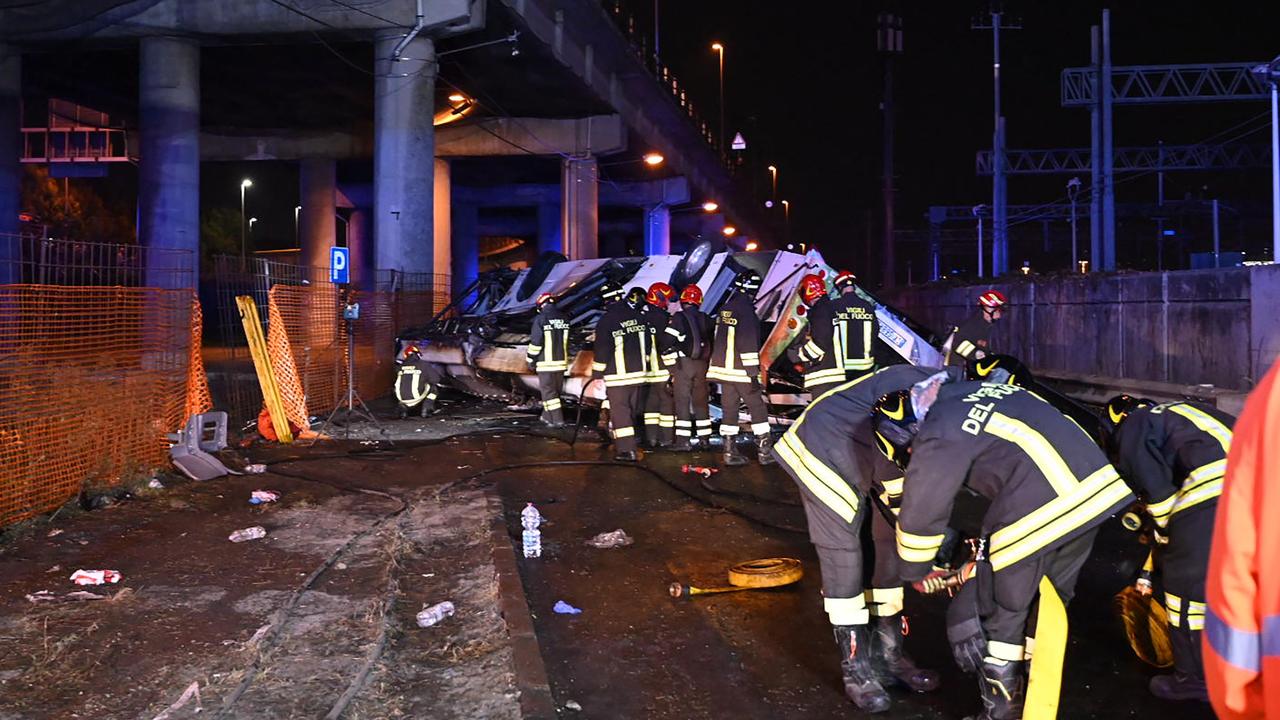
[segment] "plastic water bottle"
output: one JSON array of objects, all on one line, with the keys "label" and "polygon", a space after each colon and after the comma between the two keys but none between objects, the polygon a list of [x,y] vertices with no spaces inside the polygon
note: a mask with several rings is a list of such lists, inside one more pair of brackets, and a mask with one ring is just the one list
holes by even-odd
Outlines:
[{"label": "plastic water bottle", "polygon": [[255,526],[238,530],[234,532],[229,536],[229,541],[237,543],[262,538],[267,534],[265,528],[261,526]]},{"label": "plastic water bottle", "polygon": [[526,507],[521,514],[521,520],[524,530],[522,536],[524,558],[541,557],[541,536],[539,526],[543,518],[531,502]]},{"label": "plastic water bottle", "polygon": [[418,613],[416,617],[418,626],[423,628],[432,626],[444,619],[453,615],[455,611],[455,607],[452,602],[446,601],[424,609]]}]

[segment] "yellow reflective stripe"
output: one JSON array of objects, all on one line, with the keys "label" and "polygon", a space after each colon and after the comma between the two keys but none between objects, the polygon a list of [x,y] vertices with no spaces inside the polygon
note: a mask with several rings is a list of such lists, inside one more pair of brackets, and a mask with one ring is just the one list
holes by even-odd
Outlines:
[{"label": "yellow reflective stripe", "polygon": [[725,437],[738,435],[741,429],[735,424],[721,423],[720,430],[720,434]]},{"label": "yellow reflective stripe", "polygon": [[846,626],[851,625],[866,625],[869,621],[869,613],[866,607],[865,600],[861,594],[853,598],[824,598],[824,608],[832,625]]},{"label": "yellow reflective stripe", "polygon": [[527,356],[534,357],[540,354],[543,346],[530,344],[527,350]]},{"label": "yellow reflective stripe", "polygon": [[956,353],[967,359],[969,356],[976,348],[972,343],[967,340],[962,340],[956,349]]},{"label": "yellow reflective stripe", "polygon": [[564,371],[568,367],[567,362],[562,360],[558,361],[546,361],[535,363],[535,372],[547,372]]},{"label": "yellow reflective stripe", "polygon": [[1068,494],[1057,497],[1016,521],[992,534],[989,558],[994,570],[1000,570],[1030,556],[1096,519],[1112,507],[1131,497],[1131,492],[1110,464],[1104,466],[1080,483]]},{"label": "yellow reflective stripe", "polygon": [[998,660],[1009,661],[1023,661],[1025,654],[1025,645],[993,641],[988,641],[987,646],[987,654],[992,657]]},{"label": "yellow reflective stripe", "polygon": [[1076,477],[1062,457],[1042,434],[1020,421],[998,412],[993,412],[985,428],[986,432],[1014,444],[1029,456],[1059,496],[1071,493],[1077,485]]},{"label": "yellow reflective stripe", "polygon": [[622,428],[616,428],[613,433],[615,439],[630,437],[635,435],[635,427],[624,427]]},{"label": "yellow reflective stripe", "polygon": [[892,496],[902,494],[905,478],[900,477],[895,479],[886,480],[882,482],[882,485],[886,494]]},{"label": "yellow reflective stripe", "polygon": [[1167,525],[1168,520],[1171,515],[1178,496],[1177,493],[1173,493],[1166,499],[1156,503],[1151,503],[1147,505],[1148,512],[1156,523],[1162,527]]},{"label": "yellow reflective stripe", "polygon": [[761,423],[755,423],[750,426],[754,435],[763,435],[770,432],[770,426],[768,422],[763,422]]},{"label": "yellow reflective stripe", "polygon": [[844,369],[833,369],[819,370],[805,374],[805,388],[809,390],[812,386],[844,381],[847,377]]},{"label": "yellow reflective stripe", "polygon": [[874,588],[866,590],[864,594],[871,615],[879,617],[890,617],[896,615],[902,611],[904,602],[904,595],[902,586],[897,588]]},{"label": "yellow reflective stripe", "polygon": [[593,371],[604,371],[607,367],[606,363],[603,362],[593,361],[592,366]]},{"label": "yellow reflective stripe", "polygon": [[622,374],[625,374],[626,368],[624,346],[624,338],[615,336],[614,343],[614,368]]},{"label": "yellow reflective stripe", "polygon": [[562,402],[560,398],[554,398],[544,401],[543,406],[545,410],[556,410],[562,408]]},{"label": "yellow reflective stripe", "polygon": [[899,558],[910,563],[923,563],[933,561],[944,540],[944,534],[929,536],[915,535],[907,532],[899,525],[896,531],[896,541]]},{"label": "yellow reflective stripe", "polygon": [[680,342],[684,342],[686,336],[675,328],[674,326],[668,326],[664,332],[674,337]]},{"label": "yellow reflective stripe", "polygon": [[809,410],[818,404],[817,403],[833,394],[853,387],[867,379],[874,376],[874,374],[866,374],[855,379],[836,386],[828,390],[818,397],[812,400],[796,421],[792,428],[793,430],[800,427],[803,423]]},{"label": "yellow reflective stripe", "polygon": [[[789,431],[781,439],[774,450],[778,458],[788,466],[811,493],[820,501],[848,523],[852,523],[856,516],[859,505],[858,497],[851,487],[835,472],[828,467],[805,447],[802,442]],[[736,427],[734,433],[726,433],[722,424],[722,434],[736,434]]]},{"label": "yellow reflective stripe", "polygon": [[1213,417],[1194,407],[1183,404],[1177,404],[1167,408],[1169,412],[1175,413],[1189,420],[1199,429],[1215,438],[1222,447],[1224,454],[1229,454],[1232,432],[1228,427]]},{"label": "yellow reflective stripe", "polygon": [[1173,515],[1220,496],[1222,491],[1226,460],[1221,459],[1206,464],[1190,472],[1182,487],[1175,493],[1158,503],[1148,504],[1148,511],[1159,526],[1165,527]]},{"label": "yellow reflective stripe", "polygon": [[[422,378],[421,370],[413,366],[403,366],[399,372],[399,376],[395,385],[395,394],[399,403],[412,405],[422,401],[430,390],[430,384],[421,390],[419,384]],[[406,376],[410,376],[410,386],[409,391],[410,397],[403,397],[400,380]]]},{"label": "yellow reflective stripe", "polygon": [[550,360],[554,360],[553,343],[552,333],[550,329],[544,329],[544,340],[543,345],[547,348],[549,357],[546,359]]},{"label": "yellow reflective stripe", "polygon": [[748,375],[744,370],[721,368],[713,366],[708,369],[707,378],[727,382],[733,382],[746,383],[752,381],[752,376]]},{"label": "yellow reflective stripe", "polygon": [[1203,482],[1189,491],[1185,490],[1179,493],[1172,512],[1174,515],[1195,506],[1216,498],[1221,495],[1223,488],[1223,477],[1218,477]]},{"label": "yellow reflective stripe", "polygon": [[801,348],[801,354],[804,359],[809,360],[819,360],[825,355],[825,351],[814,341],[811,339]]},{"label": "yellow reflective stripe", "polygon": [[734,366],[736,327],[731,325],[726,327],[726,342],[725,365],[725,370],[732,370]]}]

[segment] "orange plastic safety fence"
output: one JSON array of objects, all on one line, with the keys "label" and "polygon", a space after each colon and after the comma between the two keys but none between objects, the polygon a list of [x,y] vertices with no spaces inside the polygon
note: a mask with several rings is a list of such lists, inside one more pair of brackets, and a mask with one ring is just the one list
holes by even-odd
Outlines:
[{"label": "orange plastic safety fence", "polygon": [[78,493],[84,485],[111,485],[147,469],[167,464],[165,434],[182,427],[194,395],[196,406],[207,402],[191,375],[193,354],[192,292],[154,288],[27,285],[0,285],[0,526],[58,507]]}]

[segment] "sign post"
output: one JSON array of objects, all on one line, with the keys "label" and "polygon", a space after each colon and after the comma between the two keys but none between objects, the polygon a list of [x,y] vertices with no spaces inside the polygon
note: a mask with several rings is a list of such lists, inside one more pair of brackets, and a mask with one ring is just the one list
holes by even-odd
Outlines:
[{"label": "sign post", "polygon": [[330,252],[330,266],[329,279],[331,283],[344,285],[349,283],[349,249],[341,247],[331,247]]}]

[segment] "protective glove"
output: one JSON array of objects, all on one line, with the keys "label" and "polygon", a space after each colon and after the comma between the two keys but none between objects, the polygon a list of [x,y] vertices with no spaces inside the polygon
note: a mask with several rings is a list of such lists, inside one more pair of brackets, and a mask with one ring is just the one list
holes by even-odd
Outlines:
[{"label": "protective glove", "polygon": [[1149,573],[1142,573],[1134,584],[1135,589],[1141,596],[1148,597],[1153,594],[1153,584]]},{"label": "protective glove", "polygon": [[922,594],[935,594],[944,590],[957,589],[974,576],[977,565],[973,562],[968,562],[955,571],[934,570],[921,580],[912,583],[912,587]]}]

